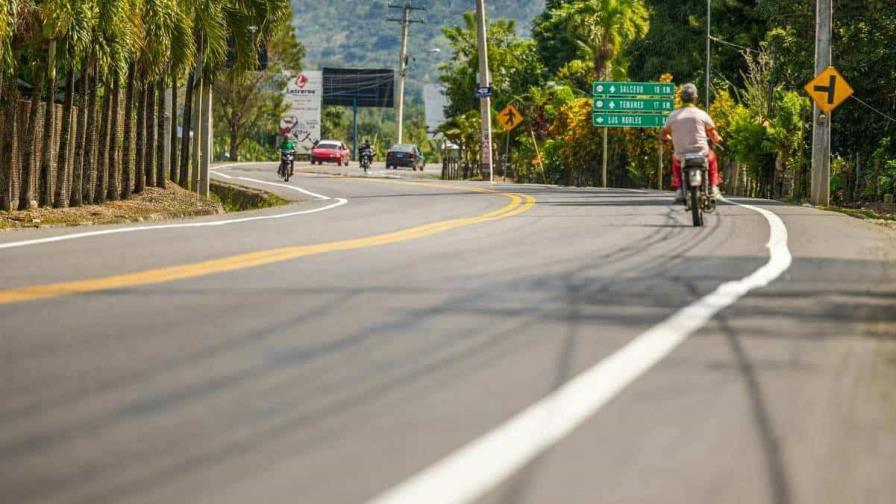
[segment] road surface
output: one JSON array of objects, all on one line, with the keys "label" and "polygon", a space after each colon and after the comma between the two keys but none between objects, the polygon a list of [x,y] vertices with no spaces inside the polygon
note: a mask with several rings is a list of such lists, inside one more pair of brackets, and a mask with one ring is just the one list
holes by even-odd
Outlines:
[{"label": "road surface", "polygon": [[240,503],[471,502],[494,503],[890,503],[896,489],[896,233],[845,216],[765,201],[737,200],[757,208],[725,204],[697,230],[669,193],[439,182],[375,169],[366,179],[305,173],[279,186],[271,165],[220,168],[218,178],[275,192],[296,202],[286,207],[172,223],[0,233],[0,398],[0,501],[14,503]]}]

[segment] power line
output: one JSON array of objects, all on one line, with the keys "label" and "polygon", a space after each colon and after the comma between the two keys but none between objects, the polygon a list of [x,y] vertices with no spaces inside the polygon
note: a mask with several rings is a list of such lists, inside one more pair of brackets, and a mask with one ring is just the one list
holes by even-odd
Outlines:
[{"label": "power line", "polygon": [[756,53],[760,53],[761,51],[756,49],[744,46],[727,41],[714,36],[708,37],[713,41],[717,42],[721,44],[726,45],[743,50]]},{"label": "power line", "polygon": [[893,117],[881,111],[864,101],[852,94],[851,98],[857,101],[864,106],[869,109],[873,111],[879,115],[892,122],[896,122],[896,118]]}]

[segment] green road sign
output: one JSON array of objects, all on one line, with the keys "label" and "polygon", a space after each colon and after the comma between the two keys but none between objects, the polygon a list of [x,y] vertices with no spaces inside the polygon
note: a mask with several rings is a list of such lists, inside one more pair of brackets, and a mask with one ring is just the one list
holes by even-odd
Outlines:
[{"label": "green road sign", "polygon": [[593,99],[593,111],[598,112],[668,112],[674,111],[675,103],[673,99],[651,98],[602,98],[598,97]]},{"label": "green road sign", "polygon": [[596,127],[622,127],[645,128],[660,128],[664,126],[666,115],[656,114],[647,114],[627,113],[619,114],[593,113],[593,125]]},{"label": "green road sign", "polygon": [[675,84],[670,83],[648,82],[593,82],[593,92],[594,96],[614,96],[618,97],[639,96],[651,96],[674,97],[676,90]]}]

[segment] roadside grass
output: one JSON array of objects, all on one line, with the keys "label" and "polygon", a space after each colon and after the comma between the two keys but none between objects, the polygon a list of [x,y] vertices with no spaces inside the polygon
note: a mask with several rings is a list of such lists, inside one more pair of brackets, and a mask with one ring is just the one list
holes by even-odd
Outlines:
[{"label": "roadside grass", "polygon": [[205,200],[169,181],[165,190],[148,186],[142,194],[136,195],[125,201],[112,201],[99,205],[86,205],[74,208],[34,208],[23,211],[0,212],[0,230],[27,228],[61,227],[141,222],[211,215],[224,213],[224,208],[218,201]]},{"label": "roadside grass", "polygon": [[213,181],[210,185],[210,190],[212,198],[219,203],[227,213],[274,207],[283,205],[289,203],[289,201],[274,194],[269,192],[253,189],[217,181]]},{"label": "roadside grass", "polygon": [[896,213],[885,212],[864,208],[859,209],[839,207],[818,207],[821,209],[840,213],[872,223],[882,225],[896,230]]}]

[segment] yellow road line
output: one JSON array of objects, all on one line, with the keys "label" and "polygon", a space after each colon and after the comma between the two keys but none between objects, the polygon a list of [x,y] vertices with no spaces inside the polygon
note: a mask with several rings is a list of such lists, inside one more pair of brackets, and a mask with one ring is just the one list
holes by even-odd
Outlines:
[{"label": "yellow road line", "polygon": [[[417,239],[470,225],[511,217],[529,210],[535,203],[533,196],[510,193],[495,193],[509,198],[510,202],[502,208],[473,217],[453,219],[409,228],[393,232],[361,238],[309,245],[280,248],[250,253],[195,263],[90,279],[0,290],[0,304],[10,304],[84,293],[112,290],[182,280],[276,263],[313,255],[379,246]],[[472,188],[476,192],[495,192],[486,189]]]}]

